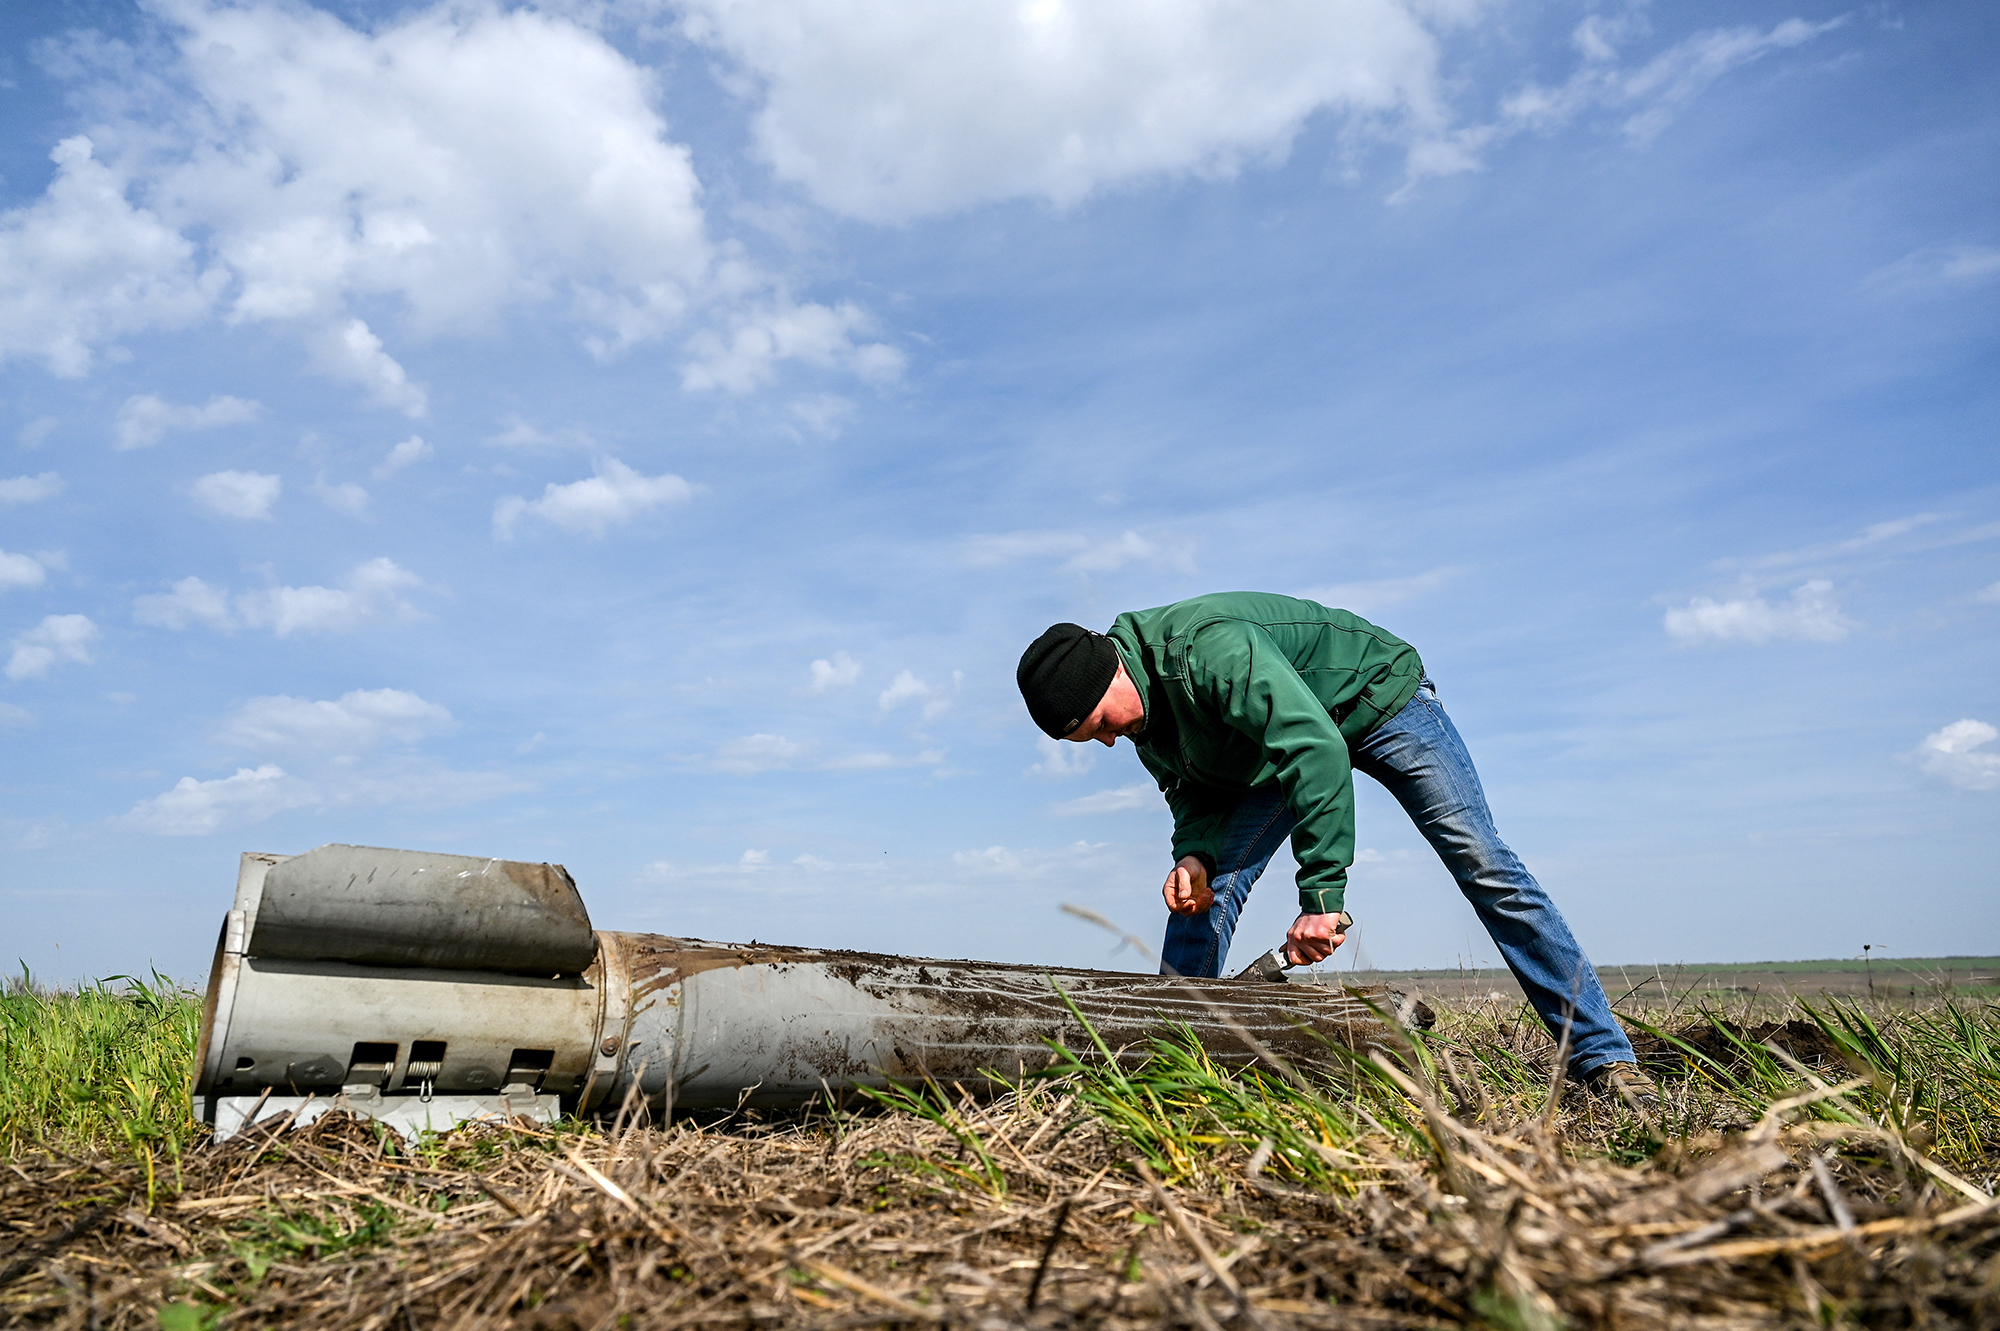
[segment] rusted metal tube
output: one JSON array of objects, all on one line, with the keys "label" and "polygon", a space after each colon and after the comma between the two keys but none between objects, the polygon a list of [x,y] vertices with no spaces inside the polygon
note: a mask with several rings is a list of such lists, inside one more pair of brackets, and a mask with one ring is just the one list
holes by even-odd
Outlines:
[{"label": "rusted metal tube", "polygon": [[[1251,1063],[1261,1047],[1296,1065],[1324,1064],[1336,1045],[1360,1049],[1389,1037],[1374,1009],[1394,996],[1311,985],[1169,980],[1147,975],[771,946],[722,944],[645,934],[590,932],[581,899],[561,867],[333,845],[294,858],[246,853],[210,976],[195,1089],[197,1112],[225,1136],[249,1117],[341,1106],[413,1131],[487,1114],[590,1112],[638,1100],[655,1110],[799,1106],[826,1094],[930,1079],[978,1094],[1003,1090],[1055,1058],[1050,1041],[1086,1054],[1094,1033],[1124,1061],[1139,1061],[1154,1038],[1185,1028],[1221,1063]],[[1420,1004],[1404,1019],[1429,1024]]]},{"label": "rusted metal tube", "polygon": [[[1385,1040],[1389,1032],[1369,1004],[1392,1001],[1386,991],[1360,996],[1324,986],[1180,981],[1146,975],[787,947],[724,945],[641,934],[600,933],[601,956],[630,986],[630,1023],[619,1043],[624,1055],[609,1097],[621,1101],[633,1085],[655,1109],[801,1105],[830,1091],[928,1079],[976,1093],[1004,1089],[1052,1061],[1051,1040],[1083,1054],[1093,1048],[1084,1020],[1123,1061],[1138,1062],[1153,1039],[1184,1027],[1221,1063],[1242,1065],[1260,1058],[1249,1037],[1295,1066],[1324,1066],[1336,1045],[1359,1049]],[[1428,1009],[1411,1019],[1428,1024]]]}]

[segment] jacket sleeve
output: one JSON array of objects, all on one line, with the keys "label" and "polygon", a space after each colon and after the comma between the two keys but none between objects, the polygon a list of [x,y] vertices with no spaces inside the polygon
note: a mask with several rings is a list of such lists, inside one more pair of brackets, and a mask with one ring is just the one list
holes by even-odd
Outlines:
[{"label": "jacket sleeve", "polygon": [[1174,820],[1172,854],[1175,861],[1191,855],[1203,861],[1212,877],[1215,872],[1228,814],[1234,804],[1225,792],[1185,779],[1151,760],[1144,748],[1139,747],[1140,757],[1165,797]]},{"label": "jacket sleeve", "polygon": [[1292,837],[1301,910],[1310,914],[1341,911],[1355,842],[1353,783],[1350,752],[1335,722],[1281,650],[1258,625],[1228,619],[1200,629],[1188,651],[1188,681],[1199,703],[1262,747],[1267,769],[1274,772],[1297,824]]}]

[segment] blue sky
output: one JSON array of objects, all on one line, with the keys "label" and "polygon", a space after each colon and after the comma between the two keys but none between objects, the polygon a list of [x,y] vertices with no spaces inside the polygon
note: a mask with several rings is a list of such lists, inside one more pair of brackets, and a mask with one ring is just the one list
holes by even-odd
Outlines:
[{"label": "blue sky", "polygon": [[[1141,964],[1058,907],[1071,900],[1154,934],[1169,822],[1132,754],[1039,743],[1011,681],[1019,649],[1043,628],[1229,587],[1307,594],[1366,614],[1418,645],[1480,767],[1500,823],[1601,964],[2000,952],[2000,357],[2000,17],[1981,5],[1515,5],[1464,0],[911,5],[765,0],[435,6],[23,0],[0,16],[0,753],[0,955],[50,979],[205,967],[241,849],[294,852],[334,840],[566,863],[600,927],[1066,964]],[[1493,950],[1399,810],[1363,778],[1351,964],[1493,964]],[[1281,863],[1254,897],[1243,938],[1276,941],[1296,904]]]}]

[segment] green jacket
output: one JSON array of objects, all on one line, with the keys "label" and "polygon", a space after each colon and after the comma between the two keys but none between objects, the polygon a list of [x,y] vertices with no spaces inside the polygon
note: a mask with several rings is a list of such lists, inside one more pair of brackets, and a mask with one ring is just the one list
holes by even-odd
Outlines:
[{"label": "green jacket", "polygon": [[1298,822],[1292,837],[1302,912],[1327,914],[1342,909],[1355,838],[1350,746],[1410,701],[1424,673],[1413,647],[1349,612],[1281,595],[1239,592],[1211,594],[1117,617],[1109,632],[1146,706],[1146,723],[1134,742],[1142,761],[1158,782],[1175,817],[1174,857],[1198,856],[1214,867],[1228,813],[1245,791],[1276,782]]}]

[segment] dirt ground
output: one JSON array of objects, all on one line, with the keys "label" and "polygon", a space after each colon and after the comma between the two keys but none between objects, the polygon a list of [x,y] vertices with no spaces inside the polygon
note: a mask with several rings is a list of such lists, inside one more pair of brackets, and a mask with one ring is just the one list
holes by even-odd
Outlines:
[{"label": "dirt ground", "polygon": [[[1330,1190],[1284,1182],[1270,1144],[1186,1124],[1184,1106],[1136,1138],[1084,1107],[1090,1086],[1077,1075],[927,1117],[899,1112],[691,1122],[467,1128],[413,1151],[376,1125],[333,1114],[294,1134],[261,1128],[171,1160],[41,1151],[0,1166],[0,1325],[85,1331],[213,1331],[241,1327],[597,1331],[713,1326],[1051,1328],[1477,1328],[1483,1331],[1664,1331],[1843,1326],[2000,1328],[2000,1218],[1984,1145],[1976,1184],[1927,1155],[1912,1125],[1806,1118],[1811,1107],[1865,1087],[1854,1078],[1736,1116],[1689,1077],[1666,1081],[1665,1119],[1711,1125],[1663,1142],[1621,1108],[1582,1094],[1506,1096],[1465,1079],[1479,1048],[1449,1034],[1435,1039],[1450,1092],[1381,1063],[1400,1094],[1352,1102],[1365,1122],[1354,1135],[1305,1144],[1336,1167]],[[1849,1070],[1795,1018],[1734,1032],[1777,1045],[1836,1079]],[[1538,1078],[1546,1038],[1512,1026],[1491,1033]],[[1675,1032],[1723,1064],[1743,1049],[1707,1024]],[[1362,1111],[1408,1113],[1400,1129]]]}]

